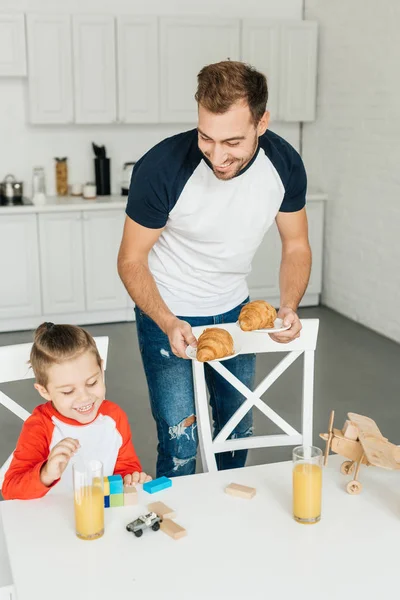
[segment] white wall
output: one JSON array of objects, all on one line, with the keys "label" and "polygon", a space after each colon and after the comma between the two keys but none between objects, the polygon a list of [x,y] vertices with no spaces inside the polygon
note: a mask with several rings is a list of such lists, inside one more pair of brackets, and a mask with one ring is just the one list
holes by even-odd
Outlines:
[{"label": "white wall", "polygon": [[320,26],[318,98],[316,122],[304,126],[303,153],[309,176],[315,186],[328,193],[326,219],[323,303],[373,329],[380,330],[387,336],[400,342],[400,122],[400,82],[399,78],[400,48],[398,41],[400,17],[400,3],[394,0],[336,0],[332,1],[306,0],[306,19],[317,20]]},{"label": "white wall", "polygon": [[[112,163],[112,186],[114,192],[119,192],[120,176],[123,162],[136,160],[152,146],[165,137],[192,128],[195,124],[164,125],[32,126],[27,121],[27,79],[0,78],[0,180],[9,172],[25,182],[25,191],[30,194],[32,167],[42,165],[46,170],[48,193],[54,194],[54,156],[68,156],[69,183],[76,181],[85,182],[94,178],[91,142],[105,144]],[[199,15],[241,17],[287,18],[302,19],[302,0],[247,0],[244,6],[242,0],[204,0],[196,2],[189,0],[130,0],[43,0],[0,0],[0,11],[33,12],[57,11],[65,13],[131,14],[166,15]],[[299,144],[299,126],[295,124],[277,124],[272,128],[291,142],[296,148]],[[197,83],[194,79],[193,92]]]}]

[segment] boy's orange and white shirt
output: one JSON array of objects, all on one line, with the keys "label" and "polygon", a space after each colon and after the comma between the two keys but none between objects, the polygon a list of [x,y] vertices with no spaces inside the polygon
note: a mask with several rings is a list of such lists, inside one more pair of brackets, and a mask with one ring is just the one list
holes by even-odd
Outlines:
[{"label": "boy's orange and white shirt", "polygon": [[126,413],[115,403],[104,399],[95,418],[90,424],[81,424],[60,414],[50,402],[38,406],[24,424],[10,466],[5,475],[2,490],[3,499],[28,499],[39,498],[54,490],[67,492],[73,490],[72,473],[73,457],[69,462],[61,478],[49,488],[40,482],[40,471],[47,459],[53,447],[63,439],[69,437],[79,440],[80,446],[76,456],[85,460],[97,459],[102,462],[104,476],[115,474],[127,475],[142,469],[131,439],[131,431]]}]

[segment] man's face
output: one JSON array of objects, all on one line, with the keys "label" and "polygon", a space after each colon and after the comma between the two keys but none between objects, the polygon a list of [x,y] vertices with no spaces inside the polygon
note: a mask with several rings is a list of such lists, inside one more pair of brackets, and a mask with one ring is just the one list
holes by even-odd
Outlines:
[{"label": "man's face", "polygon": [[216,114],[209,111],[200,104],[198,112],[198,144],[199,148],[212,164],[213,172],[218,179],[229,180],[236,176],[240,170],[246,166],[252,158],[258,145],[258,137],[264,133],[267,128],[269,119],[269,113],[265,112],[257,127],[252,119],[249,107],[246,102],[241,101],[232,105],[228,111],[222,114]]}]

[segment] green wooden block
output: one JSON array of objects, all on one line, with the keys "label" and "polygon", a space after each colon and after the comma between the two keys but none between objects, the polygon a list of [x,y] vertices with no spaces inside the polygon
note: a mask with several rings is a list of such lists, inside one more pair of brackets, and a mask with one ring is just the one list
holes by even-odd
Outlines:
[{"label": "green wooden block", "polygon": [[124,504],[124,497],[123,493],[119,493],[121,494],[111,494],[110,497],[110,507],[116,507],[123,506]]}]

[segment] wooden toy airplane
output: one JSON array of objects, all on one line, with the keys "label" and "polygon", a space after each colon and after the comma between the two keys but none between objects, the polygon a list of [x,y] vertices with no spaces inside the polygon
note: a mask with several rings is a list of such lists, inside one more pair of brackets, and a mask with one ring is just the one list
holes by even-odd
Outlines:
[{"label": "wooden toy airplane", "polygon": [[363,487],[358,480],[358,476],[361,464],[372,465],[391,470],[400,468],[400,447],[393,444],[383,437],[375,422],[367,417],[353,413],[348,413],[348,417],[342,430],[333,429],[334,411],[331,411],[328,429],[328,433],[321,433],[320,437],[326,441],[326,445],[324,457],[324,464],[326,466],[330,450],[349,459],[341,464],[341,474],[352,475],[355,469],[354,478],[346,485],[347,493],[352,494],[359,494]]}]

